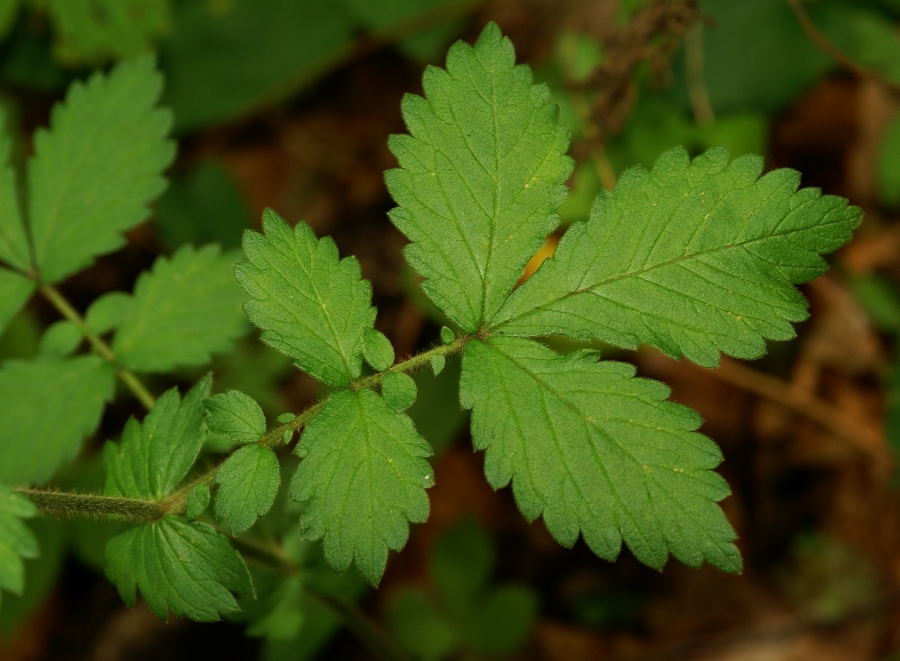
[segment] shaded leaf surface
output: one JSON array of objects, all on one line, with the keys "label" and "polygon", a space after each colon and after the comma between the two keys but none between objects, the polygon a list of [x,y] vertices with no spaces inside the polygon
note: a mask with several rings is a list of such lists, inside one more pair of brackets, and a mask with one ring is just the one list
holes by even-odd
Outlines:
[{"label": "shaded leaf surface", "polygon": [[171,493],[192,466],[203,444],[206,434],[203,401],[210,396],[211,378],[207,376],[191,389],[182,400],[176,387],[166,391],[159,399],[141,424],[133,417],[127,421],[120,443],[107,442],[104,447],[103,460],[106,477],[106,494],[140,499],[161,500]]},{"label": "shaded leaf surface", "polygon": [[63,462],[73,458],[80,448],[82,440],[96,429],[105,404],[113,395],[114,373],[112,368],[96,355],[62,359],[43,359],[31,362],[7,360],[0,370],[0,480],[9,484],[38,483],[45,482]]},{"label": "shaded leaf surface", "polygon": [[31,265],[30,251],[18,197],[16,174],[9,162],[11,147],[11,142],[6,124],[6,113],[0,110],[0,261],[23,271],[28,271]]},{"label": "shaded leaf surface", "polygon": [[0,589],[17,594],[22,594],[25,578],[23,560],[37,557],[39,552],[38,542],[35,536],[22,520],[37,515],[37,508],[25,497],[0,484]]},{"label": "shaded leaf surface", "polygon": [[187,521],[177,516],[168,515],[160,521],[135,527],[117,535],[108,542],[105,553],[107,577],[117,586],[121,598],[130,606],[134,605],[138,588],[150,608],[159,618],[166,619],[167,611],[202,622],[219,620],[220,615],[237,612],[238,606],[232,592],[252,594],[253,588],[247,566],[225,537],[205,524]]},{"label": "shaded leaf surface", "polygon": [[496,490],[512,482],[513,493],[524,516],[531,521],[541,515],[554,538],[564,546],[573,546],[580,533],[595,554],[610,561],[617,558],[623,539],[638,559],[652,567],[661,569],[670,553],[689,566],[697,567],[705,561],[729,572],[741,571],[741,559],[733,543],[736,536],[717,503],[731,492],[723,479],[711,470],[723,460],[717,445],[696,431],[702,421],[693,410],[664,400],[670,392],[666,385],[646,379],[635,379],[633,366],[611,361],[597,362],[597,352],[579,351],[563,357],[533,340],[496,337],[487,342],[473,339],[465,348],[460,397],[463,406],[473,409],[472,430],[475,449],[486,450],[485,470],[488,481]]},{"label": "shaded leaf surface", "polygon": [[635,166],[621,177],[614,193],[600,192],[588,222],[574,224],[563,237],[554,256],[514,293],[497,316],[497,332],[525,336],[560,334],[583,340],[594,338],[631,349],[643,341],[675,357],[683,355],[704,366],[716,366],[721,352],[743,358],[757,358],[765,352],[765,339],[786,340],[795,336],[791,323],[807,319],[807,302],[793,285],[818,276],[828,267],[820,255],[834,250],[847,241],[860,219],[860,210],[840,198],[809,188],[798,191],[800,173],[782,168],[759,178],[763,163],[759,156],[744,156],[729,163],[725,148],[713,148],[691,162],[683,149],[675,148],[662,155],[650,172]]},{"label": "shaded leaf surface", "polygon": [[201,365],[209,362],[211,354],[230,351],[233,342],[248,329],[240,307],[244,297],[232,274],[233,257],[220,254],[218,246],[210,245],[198,249],[188,246],[181,247],[171,258],[161,257],[157,259],[151,271],[142,273],[136,284],[131,302],[126,308],[123,320],[113,339],[113,349],[122,364],[134,370],[164,372],[180,366]]},{"label": "shaded leaf surface", "polygon": [[263,215],[263,234],[247,230],[243,243],[247,261],[236,266],[235,273],[240,283],[252,298],[243,307],[251,322],[263,330],[262,340],[293,358],[300,369],[331,385],[343,387],[358,377],[361,369],[364,331],[372,327],[376,311],[371,306],[371,284],[361,278],[358,260],[351,257],[339,259],[337,248],[330,238],[317,239],[309,226],[301,222],[293,230],[270,208]]},{"label": "shaded leaf surface", "polygon": [[0,334],[2,334],[10,320],[23,308],[35,289],[35,282],[15,272],[0,268]]},{"label": "shaded leaf surface", "polygon": [[307,426],[294,452],[303,459],[291,482],[292,499],[308,503],[299,520],[304,536],[313,541],[322,538],[326,559],[338,571],[344,571],[353,561],[367,581],[376,586],[383,574],[389,549],[398,550],[405,545],[409,532],[408,522],[424,522],[430,512],[426,491],[434,482],[431,467],[424,458],[432,454],[427,443],[416,431],[409,417],[388,407],[380,396],[368,390],[338,392],[331,396],[324,408]]},{"label": "shaded leaf surface", "polygon": [[162,78],[154,69],[153,58],[146,56],[119,65],[109,75],[95,74],[85,83],[76,83],[70,87],[64,102],[53,109],[50,130],[39,130],[35,135],[35,154],[29,163],[29,214],[36,264],[44,281],[53,283],[89,265],[95,256],[113,251],[124,244],[122,233],[141,222],[150,214],[148,205],[166,186],[161,174],[174,157],[174,144],[165,138],[171,123],[171,113],[156,107],[162,86]]},{"label": "shaded leaf surface", "polygon": [[399,206],[391,212],[391,220],[413,242],[404,250],[409,263],[426,278],[422,288],[436,305],[465,330],[472,332],[491,320],[521,275],[522,268],[560,221],[556,212],[568,193],[563,184],[572,169],[572,160],[564,155],[569,139],[568,130],[557,125],[558,108],[550,102],[547,86],[533,85],[530,68],[516,65],[513,46],[491,22],[473,47],[458,41],[449,51],[446,70],[429,66],[423,78],[425,98],[407,94],[402,103],[403,113],[410,135],[392,135],[389,145],[401,167],[386,173],[387,186]]}]

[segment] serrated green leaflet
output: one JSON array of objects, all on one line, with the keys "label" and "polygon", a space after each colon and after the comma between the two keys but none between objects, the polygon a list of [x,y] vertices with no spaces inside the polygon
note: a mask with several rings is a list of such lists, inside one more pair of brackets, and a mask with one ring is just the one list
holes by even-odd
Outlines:
[{"label": "serrated green leaflet", "polygon": [[29,220],[36,264],[44,282],[56,282],[90,264],[94,257],[117,249],[125,242],[121,233],[144,220],[149,214],[148,204],[166,187],[161,173],[173,159],[174,145],[165,138],[171,123],[171,113],[155,107],[163,84],[150,56],[119,64],[108,76],[96,74],[85,83],[76,83],[69,90],[64,103],[53,109],[50,131],[40,130],[35,134],[35,154],[29,163]]},{"label": "serrated green leaflet", "polygon": [[215,395],[204,402],[204,406],[208,414],[207,425],[212,432],[239,443],[250,443],[254,442],[264,435],[266,430],[266,422],[264,414],[258,403],[245,393],[235,390],[229,391]]},{"label": "serrated green leaflet", "polygon": [[723,479],[711,470],[723,460],[717,445],[696,431],[702,420],[690,409],[664,400],[670,392],[667,386],[651,380],[633,378],[634,366],[610,361],[597,362],[597,352],[579,351],[563,357],[531,339],[494,337],[487,342],[473,339],[465,348],[460,393],[462,406],[473,409],[472,430],[475,449],[486,449],[485,474],[495,490],[512,482],[514,497],[527,520],[542,516],[552,536],[565,547],[573,545],[580,533],[595,554],[610,561],[617,557],[623,538],[640,562],[661,569],[670,553],[687,565],[696,568],[705,561],[728,572],[740,572],[742,563],[734,544],[735,534],[717,503],[731,492]]},{"label": "serrated green leaflet", "polygon": [[377,585],[384,571],[389,549],[398,550],[405,545],[409,532],[408,522],[424,522],[430,510],[425,489],[434,484],[433,472],[424,457],[432,455],[427,443],[416,431],[409,417],[388,407],[379,395],[367,390],[353,391],[345,390],[333,394],[320,413],[307,426],[294,452],[303,459],[291,482],[291,495],[295,500],[308,503],[299,520],[304,536],[313,541],[322,538],[326,559],[338,571],[343,571],[353,562],[370,583]]},{"label": "serrated green leaflet", "polygon": [[117,587],[121,598],[130,606],[134,605],[138,588],[150,608],[159,618],[166,619],[167,611],[202,622],[217,621],[221,615],[236,612],[239,606],[231,592],[252,593],[253,588],[246,565],[224,536],[203,523],[186,521],[180,517],[170,515],[157,522],[138,526],[117,535],[108,542],[105,553],[106,574]]},{"label": "serrated green leaflet", "polygon": [[14,272],[0,268],[0,336],[12,318],[23,308],[35,289],[35,283],[31,280]]},{"label": "serrated green leaflet", "polygon": [[44,483],[63,462],[74,457],[81,445],[82,440],[96,429],[105,404],[113,395],[114,369],[96,355],[63,359],[44,359],[31,362],[6,361],[0,370],[0,479],[8,484]]},{"label": "serrated green leaflet", "polygon": [[140,499],[161,500],[170,494],[192,466],[202,446],[206,434],[203,401],[209,397],[211,378],[207,376],[191,389],[182,400],[176,387],[166,391],[157,401],[142,423],[131,417],[126,424],[120,443],[107,442],[104,447],[103,460],[106,477],[106,494]]},{"label": "serrated green leaflet", "polygon": [[243,306],[248,318],[263,331],[262,340],[293,358],[300,369],[331,385],[345,387],[360,375],[363,346],[363,332],[374,323],[375,309],[371,307],[371,284],[361,278],[359,264],[355,258],[340,259],[334,242],[329,238],[317,239],[309,226],[301,222],[292,230],[273,210],[266,210],[263,217],[263,234],[252,231],[245,232],[243,246],[248,261],[236,266],[234,275],[252,298]]},{"label": "serrated green leaflet", "polygon": [[240,534],[252,526],[258,518],[266,514],[272,506],[281,482],[278,459],[271,449],[257,445],[249,445],[236,450],[221,466],[216,473],[215,481],[219,486],[215,498],[214,509],[217,518],[224,518],[233,534]]},{"label": "serrated green leaflet", "polygon": [[11,142],[7,133],[5,112],[0,109],[0,261],[25,272],[30,270],[31,260],[28,241],[23,223],[17,188],[16,175],[9,162],[11,147]]},{"label": "serrated green leaflet", "polygon": [[24,566],[22,560],[37,557],[39,552],[37,539],[28,527],[21,520],[37,515],[37,508],[25,497],[0,484],[0,589],[20,595],[24,586]]},{"label": "serrated green leaflet", "polygon": [[143,273],[136,283],[133,298],[113,339],[113,349],[122,365],[138,371],[167,371],[179,366],[200,365],[209,362],[210,354],[230,351],[234,341],[248,329],[240,307],[244,297],[232,274],[233,259],[228,255],[221,255],[217,246],[211,245],[197,249],[187,245],[181,248],[170,258],[159,257],[150,272]]},{"label": "serrated green leaflet", "polygon": [[563,183],[573,168],[571,159],[564,155],[569,139],[568,130],[557,124],[557,107],[550,102],[547,86],[533,84],[529,67],[515,64],[513,46],[491,22],[473,47],[458,41],[447,54],[447,71],[429,66],[423,78],[425,98],[409,95],[403,99],[403,113],[410,135],[392,135],[389,145],[401,167],[386,173],[387,186],[399,207],[391,212],[392,222],[413,242],[404,250],[409,263],[426,278],[423,288],[432,301],[463,329],[471,333],[490,322],[522,274],[522,268],[560,222],[556,211],[568,195]]},{"label": "serrated green leaflet", "polygon": [[636,166],[620,177],[614,193],[600,193],[587,223],[575,223],[563,237],[554,255],[512,295],[496,317],[496,333],[526,336],[560,334],[583,340],[594,337],[619,346],[634,348],[643,341],[675,357],[682,355],[704,366],[717,366],[720,352],[743,358],[757,358],[765,352],[765,339],[787,340],[795,336],[791,323],[807,318],[807,302],[792,284],[811,280],[827,268],[820,254],[833,251],[847,241],[860,219],[860,210],[839,197],[823,196],[817,188],[797,191],[800,173],[782,168],[759,178],[763,163],[759,156],[745,156],[728,163],[728,151],[717,147],[690,161],[683,148],[666,151],[650,172]]}]

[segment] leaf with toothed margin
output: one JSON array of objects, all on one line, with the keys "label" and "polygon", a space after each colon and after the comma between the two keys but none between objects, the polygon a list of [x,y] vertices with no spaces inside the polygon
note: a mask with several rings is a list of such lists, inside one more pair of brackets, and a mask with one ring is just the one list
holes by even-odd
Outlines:
[{"label": "leaf with toothed margin", "polygon": [[568,192],[564,184],[574,164],[566,154],[570,133],[557,122],[558,111],[545,85],[533,85],[530,67],[515,64],[514,48],[495,23],[488,23],[474,47],[459,41],[448,52],[446,70],[430,66],[423,76],[424,98],[409,94],[403,99],[402,111],[410,135],[392,135],[389,144],[401,167],[386,172],[386,183],[398,207],[390,213],[391,220],[412,242],[404,251],[408,261],[425,279],[423,290],[442,311],[469,333],[490,322],[520,277],[524,266],[560,222],[557,212]]},{"label": "leaf with toothed margin", "polygon": [[723,460],[718,446],[696,431],[701,422],[697,412],[666,400],[670,388],[658,382],[634,377],[634,367],[623,363],[599,360],[597,352],[579,351],[563,356],[530,339],[495,337],[487,341],[473,340],[465,348],[459,397],[464,407],[473,409],[472,430],[475,449],[486,450],[485,473],[494,489],[509,485],[522,512],[530,521],[542,515],[551,535],[564,546],[572,546],[580,534],[597,555],[608,560],[617,558],[623,539],[637,558],[652,568],[662,569],[670,553],[690,567],[698,567],[705,561],[728,572],[741,572],[741,559],[734,542],[736,535],[717,503],[730,494],[729,486],[713,469]]},{"label": "leaf with toothed margin", "polygon": [[332,395],[322,410],[308,424],[294,452],[303,459],[290,482],[292,499],[308,504],[299,518],[304,537],[313,540],[322,539],[326,560],[338,571],[345,571],[353,561],[361,573],[371,584],[377,585],[384,571],[389,550],[400,550],[408,540],[409,522],[424,523],[429,513],[429,503],[425,490],[434,484],[432,469],[424,458],[431,455],[431,447],[416,431],[409,417],[390,408],[380,396],[369,390],[352,391],[344,390]]},{"label": "leaf with toothed margin", "polygon": [[559,334],[586,341],[593,337],[628,349],[643,341],[677,358],[682,355],[708,368],[718,364],[720,352],[742,358],[758,358],[765,352],[765,339],[784,340],[794,337],[792,323],[807,319],[807,302],[794,286],[820,275],[828,267],[820,255],[835,250],[849,239],[861,216],[860,209],[835,196],[822,196],[818,188],[799,189],[800,173],[782,168],[759,178],[764,159],[750,154],[730,162],[726,148],[713,148],[692,161],[681,147],[662,154],[651,171],[636,166],[622,175],[614,193],[601,192],[586,223],[574,223],[560,241],[555,254],[507,300],[494,320],[493,333],[524,336]]}]

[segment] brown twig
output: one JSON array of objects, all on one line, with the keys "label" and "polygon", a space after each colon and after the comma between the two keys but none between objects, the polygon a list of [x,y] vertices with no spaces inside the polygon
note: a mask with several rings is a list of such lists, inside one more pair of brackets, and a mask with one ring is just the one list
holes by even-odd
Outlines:
[{"label": "brown twig", "polygon": [[885,88],[896,98],[900,98],[900,86],[884,78],[853,60],[838,47],[823,33],[816,27],[803,5],[802,0],[787,0],[800,25],[811,41],[817,45],[822,51],[843,67],[861,78],[872,80]]}]

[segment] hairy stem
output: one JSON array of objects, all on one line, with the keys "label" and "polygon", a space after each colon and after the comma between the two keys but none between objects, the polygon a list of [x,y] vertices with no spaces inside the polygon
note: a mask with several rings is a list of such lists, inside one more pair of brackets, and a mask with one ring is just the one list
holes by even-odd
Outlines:
[{"label": "hairy stem", "polygon": [[72,306],[59,290],[50,285],[40,285],[40,291],[65,318],[76,326],[100,356],[114,367],[117,375],[124,384],[135,396],[147,410],[151,410],[156,400],[134,373],[119,364],[115,355],[110,346],[90,329],[82,316]]},{"label": "hairy stem", "polygon": [[59,516],[86,516],[96,518],[106,518],[136,523],[160,520],[167,512],[163,503],[126,498],[114,497],[93,494],[84,494],[34,489],[17,489],[16,491],[30,499],[43,513]]}]

